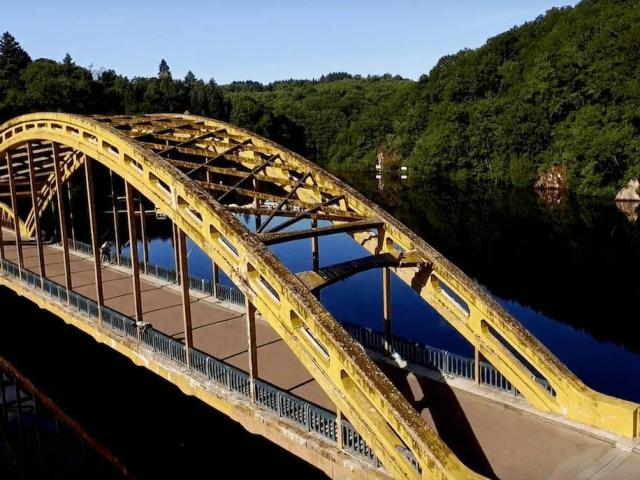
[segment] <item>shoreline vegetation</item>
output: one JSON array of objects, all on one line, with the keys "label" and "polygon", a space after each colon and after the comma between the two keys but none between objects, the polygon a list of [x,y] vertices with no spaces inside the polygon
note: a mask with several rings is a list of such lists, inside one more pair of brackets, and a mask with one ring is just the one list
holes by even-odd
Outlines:
[{"label": "shoreline vegetation", "polygon": [[430,181],[445,180],[460,184],[484,182],[530,189],[556,180],[562,171],[562,188],[579,195],[612,197],[631,180],[640,177],[640,11],[635,0],[584,0],[574,7],[554,8],[535,19],[489,39],[482,47],[442,57],[435,66],[416,81],[388,74],[365,77],[341,72],[331,73],[314,80],[284,80],[265,84],[245,80],[224,85],[198,79],[191,71],[182,79],[174,79],[167,61],[161,60],[157,77],[123,77],[113,70],[86,68],[76,65],[69,53],[61,62],[31,58],[8,31],[0,39],[0,122],[32,111],[62,111],[85,114],[124,114],[187,111],[228,121],[267,137],[307,157],[331,171],[374,171],[378,156],[386,158],[385,166],[406,166],[410,175]]}]

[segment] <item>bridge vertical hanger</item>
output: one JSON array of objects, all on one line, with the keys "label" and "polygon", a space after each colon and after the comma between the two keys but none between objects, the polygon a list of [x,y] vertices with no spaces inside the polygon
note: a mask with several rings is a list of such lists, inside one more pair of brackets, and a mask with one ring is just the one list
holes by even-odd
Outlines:
[{"label": "bridge vertical hanger", "polygon": [[120,256],[121,245],[119,233],[119,215],[117,202],[117,198],[115,194],[114,182],[113,175],[113,171],[109,169],[110,179],[111,195],[111,199],[113,214],[113,224],[114,236],[116,255],[116,262],[119,267],[121,264],[121,254]]},{"label": "bridge vertical hanger", "polygon": [[5,250],[5,245],[2,226],[3,228],[2,222],[0,222],[0,257],[2,260],[6,259]]},{"label": "bridge vertical hanger", "polygon": [[342,411],[336,407],[336,438],[337,448],[341,451],[344,447],[343,423],[343,418]]},{"label": "bridge vertical hanger", "polygon": [[98,308],[98,314],[101,321],[102,318],[102,308],[104,304],[104,300],[102,280],[101,259],[101,252],[98,243],[97,221],[95,207],[95,200],[91,159],[85,155],[84,158],[85,176],[88,210],[90,230],[94,264],[94,274],[96,285],[96,296]]},{"label": "bridge vertical hanger", "polygon": [[255,380],[258,376],[258,366],[255,323],[256,311],[254,304],[250,301],[248,297],[245,297],[246,322],[247,326],[248,359],[248,363],[250,379],[251,398],[254,403],[256,399],[256,393]]},{"label": "bridge vertical hanger", "polygon": [[142,195],[139,192],[138,196],[140,221],[141,239],[143,255],[143,273],[148,274],[149,253],[148,252],[148,241],[146,233],[146,217],[143,205]]},{"label": "bridge vertical hanger", "polygon": [[18,263],[19,269],[24,269],[24,262],[22,246],[22,241],[20,229],[18,212],[15,180],[13,166],[13,162],[8,151],[6,154],[11,201],[14,219],[14,228],[16,240],[16,244]]},{"label": "bridge vertical hanger", "polygon": [[218,295],[217,291],[217,287],[219,282],[219,268],[218,266],[212,258],[212,293],[214,298],[217,299]]},{"label": "bridge vertical hanger", "polygon": [[182,288],[182,303],[186,359],[187,367],[190,368],[190,351],[193,346],[193,335],[190,302],[190,293],[189,295],[190,286],[188,268],[188,259],[186,245],[186,237],[184,231],[176,227],[177,229],[178,245],[180,268],[180,276],[182,280],[181,284]]},{"label": "bridge vertical hanger", "polygon": [[141,297],[141,291],[139,273],[139,268],[137,246],[137,240],[133,199],[133,188],[129,182],[125,181],[125,192],[127,216],[129,232],[130,252],[130,258],[133,277],[134,303],[135,313],[135,317],[138,323],[142,323],[143,319]]},{"label": "bridge vertical hanger", "polygon": [[[40,226],[40,216],[38,211],[37,190],[33,150],[31,142],[27,142],[27,155],[31,196],[34,214],[34,224],[36,243],[38,254],[38,262],[40,275],[44,281],[46,277],[44,255],[42,241],[42,234]],[[41,281],[41,287],[44,287],[44,283]]]},{"label": "bridge vertical hanger", "polygon": [[[319,240],[318,235],[314,235],[311,237],[312,251],[312,270],[316,272],[319,268]],[[311,218],[311,224],[312,230],[317,230],[318,224],[317,217],[314,213]]]},{"label": "bridge vertical hanger", "polygon": [[391,298],[391,271],[389,267],[383,267],[382,274],[383,300],[384,342],[384,349],[387,354],[391,353],[392,348],[391,343],[391,323],[392,319]]},{"label": "bridge vertical hanger", "polygon": [[[64,198],[65,184],[63,183],[62,176],[63,163],[59,153],[59,147],[57,143],[52,142],[52,151],[54,172],[57,195],[58,211],[60,230],[61,241],[63,250],[63,260],[65,272],[65,285],[68,291],[72,291],[72,280],[70,266],[69,248],[67,230],[66,215],[66,211],[64,203]],[[67,296],[69,301],[69,296]]]},{"label": "bridge vertical hanger", "polygon": [[177,227],[175,223],[171,222],[172,228],[172,245],[174,261],[174,265],[176,277],[175,280],[177,284],[181,284],[180,266],[180,262],[178,246],[178,240]]},{"label": "bridge vertical hanger", "polygon": [[[256,232],[261,226],[261,216],[259,212],[261,202],[257,195],[254,198],[253,206],[256,210],[255,219],[255,226]],[[254,174],[252,181],[252,184],[254,192],[259,192],[259,183],[257,179]]]},{"label": "bridge vertical hanger", "polygon": [[[219,268],[213,259],[211,259],[212,265],[212,294],[214,299],[217,299],[218,295],[217,290],[217,286],[219,282]],[[211,172],[208,170],[206,170],[206,180],[208,184],[212,182]]]},{"label": "bridge vertical hanger", "polygon": [[71,234],[71,238],[74,250],[76,248],[76,240],[74,220],[74,209],[71,207],[73,206],[70,181],[72,179],[67,179],[67,188],[66,190],[68,199],[69,211],[69,223]]}]

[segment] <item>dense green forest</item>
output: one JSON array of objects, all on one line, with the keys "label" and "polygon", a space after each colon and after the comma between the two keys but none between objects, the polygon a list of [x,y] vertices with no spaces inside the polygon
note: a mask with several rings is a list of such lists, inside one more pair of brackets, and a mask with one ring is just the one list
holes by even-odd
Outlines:
[{"label": "dense green forest", "polygon": [[189,72],[184,79],[174,79],[166,62],[162,60],[157,77],[128,79],[111,70],[97,71],[77,66],[68,54],[61,62],[44,59],[32,60],[8,32],[0,40],[0,117],[2,121],[22,113],[47,110],[86,113],[190,112],[226,120],[269,137],[335,171],[342,169],[371,169],[378,153],[409,167],[413,175],[422,175],[429,181],[441,178],[464,182],[487,181],[526,187],[553,165],[566,168],[568,188],[581,194],[611,194],[627,180],[640,175],[640,8],[637,0],[584,0],[575,7],[553,9],[532,21],[489,39],[483,47],[442,57],[434,68],[416,81],[390,75],[368,76],[334,73],[312,80],[285,80],[264,85],[250,80],[218,86],[213,79],[205,82]]}]

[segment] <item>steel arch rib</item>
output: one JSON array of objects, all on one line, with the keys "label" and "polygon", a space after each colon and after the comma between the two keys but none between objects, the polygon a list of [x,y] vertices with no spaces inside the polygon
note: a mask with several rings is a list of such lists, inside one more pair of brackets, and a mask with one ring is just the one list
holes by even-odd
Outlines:
[{"label": "steel arch rib", "polygon": [[[264,245],[195,182],[184,175],[162,158],[140,146],[123,134],[90,118],[64,114],[33,114],[14,119],[3,126],[0,148],[4,152],[29,140],[40,139],[59,143],[77,150],[101,163],[126,180],[172,219],[203,251],[207,253],[247,296],[360,433],[392,475],[399,478],[416,478],[416,472],[398,447],[405,445],[412,451],[426,473],[444,478],[476,478],[475,474],[465,467],[424,422],[371,360],[319,303],[296,276],[286,270]],[[271,283],[280,296],[280,303],[265,294],[259,280],[261,276]],[[303,332],[306,328],[324,345],[329,355],[328,362]],[[221,236],[235,246],[237,256],[220,240]],[[193,209],[201,215],[202,221],[193,213]]]},{"label": "steel arch rib", "polygon": [[[46,140],[66,145],[98,161],[130,183],[178,225],[205,252],[209,255],[246,295],[362,435],[391,474],[396,477],[409,478],[418,475],[401,451],[404,446],[412,452],[422,467],[423,475],[441,478],[472,478],[476,475],[465,467],[424,422],[384,375],[295,275],[288,271],[270,252],[264,244],[197,183],[181,172],[167,160],[111,126],[93,118],[65,114],[41,113],[19,117],[0,126],[0,155],[30,140]],[[570,419],[628,437],[638,435],[639,405],[600,394],[588,388],[554,356],[464,274],[398,221],[345,184],[307,160],[267,140],[226,123],[189,115],[139,116],[144,119],[167,118],[229,131],[234,135],[250,139],[254,147],[267,154],[278,154],[298,173],[313,172],[316,181],[327,190],[345,195],[342,205],[366,218],[378,218],[384,223],[377,237],[367,233],[351,233],[371,253],[397,253],[398,249],[414,259],[413,266],[394,269],[396,274],[415,290],[464,336],[537,408],[565,415]],[[548,380],[555,392],[554,396],[532,378],[530,370],[508,349],[514,350]],[[266,280],[277,292],[279,300],[265,292],[261,279]],[[310,188],[299,193],[311,200],[318,201],[318,195]],[[73,168],[65,168],[65,175],[71,175]]]}]

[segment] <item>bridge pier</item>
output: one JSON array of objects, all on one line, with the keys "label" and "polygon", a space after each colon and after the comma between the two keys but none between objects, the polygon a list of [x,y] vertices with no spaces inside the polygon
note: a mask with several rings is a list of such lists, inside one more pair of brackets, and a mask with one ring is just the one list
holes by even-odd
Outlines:
[{"label": "bridge pier", "polygon": [[143,320],[139,271],[135,217],[133,201],[133,188],[129,182],[125,181],[125,192],[127,216],[129,232],[131,269],[133,274],[133,283],[134,299],[135,317],[137,322],[142,322]]}]

